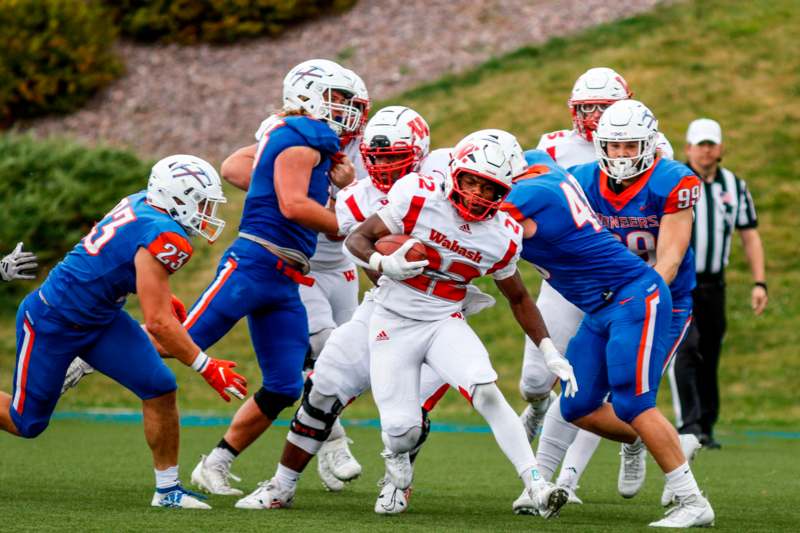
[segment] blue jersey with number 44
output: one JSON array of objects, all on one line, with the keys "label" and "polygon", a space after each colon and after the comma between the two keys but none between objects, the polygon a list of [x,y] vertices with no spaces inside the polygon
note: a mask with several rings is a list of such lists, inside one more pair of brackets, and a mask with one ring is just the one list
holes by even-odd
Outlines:
[{"label": "blue jersey with number 44", "polygon": [[[661,219],[664,215],[675,213],[684,209],[692,209],[700,194],[700,181],[687,166],[675,161],[659,158],[654,165],[631,185],[617,193],[611,188],[608,177],[595,162],[571,167],[569,171],[581,185],[591,206],[602,224],[634,253],[651,265],[656,264],[656,251]],[[675,278],[669,286],[674,301],[689,294],[695,285],[694,256],[691,245],[687,250]]]},{"label": "blue jersey with number 44", "polygon": [[136,292],[136,273],[134,259],[139,248],[144,248],[160,261],[170,273],[177,271],[191,258],[192,250],[186,231],[166,213],[148,204],[144,191],[122,199],[65,257],[50,273],[40,289],[40,293],[46,303],[68,322],[80,326],[92,326],[110,323],[124,305],[128,295]]},{"label": "blue jersey with number 44", "polygon": [[522,258],[532,263],[548,282],[568,300],[585,312],[590,313],[606,305],[621,287],[653,271],[647,265],[634,255],[601,225],[590,206],[579,183],[557,165],[545,164],[551,170],[542,174],[527,174],[516,180],[503,208],[519,221],[531,218],[538,227],[533,236],[523,240]]}]

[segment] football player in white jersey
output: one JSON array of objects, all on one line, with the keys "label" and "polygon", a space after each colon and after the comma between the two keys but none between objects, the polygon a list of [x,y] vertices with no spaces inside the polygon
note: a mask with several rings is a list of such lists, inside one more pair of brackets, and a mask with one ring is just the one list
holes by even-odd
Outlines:
[{"label": "football player in white jersey", "polygon": [[[572,114],[573,129],[553,131],[542,135],[536,148],[546,152],[563,168],[596,161],[597,157],[593,142],[593,136],[603,111],[616,101],[630,99],[633,94],[624,78],[614,70],[606,67],[596,67],[588,70],[576,80],[567,104]],[[542,426],[545,415],[556,395],[552,391],[554,376],[546,371],[541,353],[530,339],[526,337],[520,392],[528,404],[521,416],[531,443]],[[568,490],[570,503],[582,503],[576,492],[580,478],[600,441],[600,436],[581,429],[571,444],[550,433],[542,435],[537,452],[540,457],[555,457],[555,464],[563,462],[556,484]],[[568,301],[543,280],[540,289],[537,303],[556,347],[564,354],[569,340],[575,335],[584,313]],[[673,159],[673,149],[664,135],[659,132],[656,145],[662,157]],[[542,473],[548,480],[553,473],[548,471],[547,461],[543,461]]]},{"label": "football player in white jersey", "polygon": [[[237,503],[239,508],[271,509],[291,506],[297,482],[302,472],[314,456],[322,453],[344,407],[370,387],[367,327],[373,306],[372,291],[368,291],[352,318],[332,332],[317,358],[314,370],[307,380],[302,405],[296,412],[275,476]],[[360,149],[370,179],[357,181],[338,192],[335,206],[340,235],[346,235],[388,202],[387,195],[395,182],[402,176],[418,170],[429,151],[430,133],[428,125],[418,113],[404,106],[391,106],[379,110],[367,124]],[[384,483],[376,507],[376,512],[384,514],[401,512],[406,509],[409,494]],[[422,379],[423,410],[429,411],[447,389],[446,383],[429,369]],[[478,300],[485,305],[494,303],[490,296]],[[335,481],[342,484],[353,478],[343,475]],[[339,468],[333,468],[332,475],[340,475]],[[371,277],[377,280],[377,275],[370,273]],[[338,466],[334,455],[333,466]]]},{"label": "football player in white jersey", "polygon": [[[522,240],[522,228],[498,208],[510,190],[513,178],[525,167],[519,147],[514,154],[505,152],[496,134],[484,131],[469,135],[454,148],[450,171],[445,178],[412,173],[398,181],[390,191],[388,204],[354,230],[345,241],[346,249],[360,265],[382,274],[374,294],[375,305],[369,326],[370,352],[370,375],[381,421],[382,438],[387,449],[387,475],[397,489],[409,488],[413,474],[409,456],[424,433],[424,422],[419,410],[421,369],[425,363],[466,398],[488,422],[501,448],[514,466],[528,491],[532,508],[545,518],[556,514],[567,498],[567,493],[542,479],[537,470],[537,463],[520,422],[495,383],[497,377],[485,348],[461,313],[470,280],[491,274],[524,331],[545,349],[549,369],[577,389],[571,367],[553,347],[540,315],[522,282],[516,267]],[[375,242],[387,234],[404,234],[412,237],[392,254],[383,255],[375,249]],[[425,261],[408,261],[405,254],[414,243],[423,242],[428,256]]]}]

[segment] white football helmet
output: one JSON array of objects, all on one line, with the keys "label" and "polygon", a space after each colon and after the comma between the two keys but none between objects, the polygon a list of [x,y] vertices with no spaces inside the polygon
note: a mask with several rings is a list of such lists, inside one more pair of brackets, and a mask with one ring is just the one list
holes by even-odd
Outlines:
[{"label": "white football helmet", "polygon": [[611,68],[603,67],[596,67],[588,70],[577,79],[573,87],[568,103],[573,119],[573,125],[580,135],[588,141],[593,141],[593,133],[597,125],[597,118],[605,109],[616,101],[632,98],[633,94],[624,78]]},{"label": "white football helmet", "polygon": [[[290,70],[283,82],[283,101],[285,110],[304,110],[314,118],[325,120],[338,135],[356,132],[361,124],[362,109],[355,101],[360,88],[365,89],[363,82],[351,71],[332,61],[321,59],[312,59],[301,63]],[[334,102],[332,91],[337,91],[345,97],[345,102]]]},{"label": "white football helmet", "polygon": [[[378,111],[369,121],[366,126],[360,148],[364,165],[375,187],[386,194],[395,182],[406,174],[419,170],[420,161],[428,155],[430,146],[430,132],[428,124],[416,111],[404,106],[388,106]],[[387,163],[376,163],[376,156],[396,156],[394,161]]]},{"label": "white football helmet", "polygon": [[[600,167],[609,176],[619,182],[636,176],[648,170],[653,164],[655,160],[658,132],[658,121],[651,111],[643,104],[636,100],[622,100],[611,105],[603,114],[598,123],[593,142]],[[638,142],[638,154],[631,157],[610,157],[608,153],[608,143],[633,141]]]},{"label": "white football helmet", "polygon": [[165,211],[191,235],[201,235],[211,243],[218,238],[225,225],[225,221],[216,217],[218,205],[226,202],[222,189],[220,178],[213,166],[201,158],[190,155],[178,154],[161,159],[152,168],[147,187],[147,201],[152,205]]},{"label": "white football helmet", "polygon": [[509,158],[511,166],[512,176],[516,177],[523,173],[526,169],[527,165],[523,149],[514,135],[506,131],[498,129],[486,129],[473,133],[473,135],[482,134],[493,136],[497,139],[502,148]]},{"label": "white football helmet", "polygon": [[371,101],[365,84],[363,80],[358,74],[351,70],[348,70],[354,79],[354,83],[355,95],[353,99],[353,105],[357,106],[361,113],[359,125],[354,132],[344,132],[341,136],[341,144],[343,148],[350,142],[363,134],[369,115]]},{"label": "white football helmet", "polygon": [[[469,221],[479,221],[491,218],[497,211],[502,202],[511,190],[512,181],[519,166],[513,160],[516,154],[507,153],[506,149],[512,144],[505,135],[498,135],[498,130],[483,130],[471,134],[460,141],[453,149],[449,175],[445,182],[444,192],[462,218]],[[495,187],[495,197],[490,200],[464,189],[460,181],[467,175],[477,176],[492,183]],[[519,149],[519,157],[524,162],[521,149]],[[512,136],[505,132],[500,132]]]}]

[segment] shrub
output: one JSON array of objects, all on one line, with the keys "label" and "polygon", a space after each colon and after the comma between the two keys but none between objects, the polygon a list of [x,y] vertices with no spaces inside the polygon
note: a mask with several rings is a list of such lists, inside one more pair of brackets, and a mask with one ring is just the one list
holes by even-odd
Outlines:
[{"label": "shrub", "polygon": [[108,5],[114,9],[124,34],[133,38],[144,41],[173,42],[188,44],[199,42],[228,43],[241,39],[264,35],[277,35],[288,25],[317,16],[342,11],[352,6],[356,0],[105,0]]},{"label": "shrub", "polygon": [[122,64],[112,50],[118,32],[114,24],[109,24],[109,11],[97,0],[0,0],[0,109],[0,127],[6,126],[18,119],[54,112],[67,112],[79,107],[99,89],[110,82],[122,72]]},{"label": "shrub", "polygon": [[3,223],[0,227],[0,254],[9,252],[16,242],[22,240],[40,256],[40,263],[51,265],[58,260],[79,241],[104,214],[112,208],[120,198],[145,188],[151,164],[140,160],[130,152],[105,148],[91,149],[57,139],[40,141],[27,136],[5,135],[0,137],[0,209],[3,214]]}]

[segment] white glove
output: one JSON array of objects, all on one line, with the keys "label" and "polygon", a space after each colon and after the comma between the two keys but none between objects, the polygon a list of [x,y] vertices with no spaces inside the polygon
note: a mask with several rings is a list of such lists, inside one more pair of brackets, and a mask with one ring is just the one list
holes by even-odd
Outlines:
[{"label": "white glove", "polygon": [[35,279],[35,274],[30,272],[38,267],[37,258],[32,252],[22,252],[23,243],[19,242],[11,253],[4,257],[0,262],[0,277],[5,281],[11,281],[15,279]]},{"label": "white glove", "polygon": [[547,368],[565,383],[564,392],[564,397],[574,397],[578,391],[578,385],[571,365],[560,353],[556,348],[549,337],[545,337],[539,344],[539,348],[543,354]]},{"label": "white glove", "polygon": [[394,280],[405,280],[416,276],[422,274],[424,267],[429,264],[429,260],[415,261],[408,261],[405,256],[408,250],[415,244],[420,242],[416,239],[412,238],[403,243],[396,251],[389,255],[383,255],[378,252],[373,253],[369,261],[370,268],[381,273]]},{"label": "white glove", "polygon": [[483,310],[491,307],[495,305],[496,301],[494,297],[481,291],[477,286],[470,284],[466,286],[467,293],[462,303],[462,309],[465,316],[475,315]]}]

